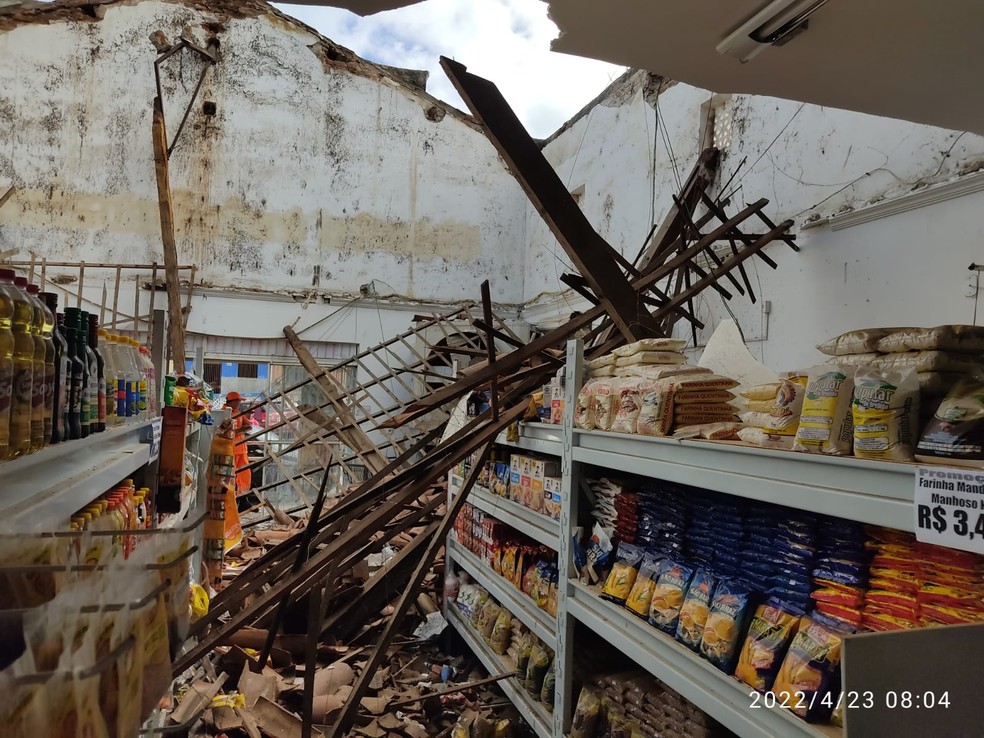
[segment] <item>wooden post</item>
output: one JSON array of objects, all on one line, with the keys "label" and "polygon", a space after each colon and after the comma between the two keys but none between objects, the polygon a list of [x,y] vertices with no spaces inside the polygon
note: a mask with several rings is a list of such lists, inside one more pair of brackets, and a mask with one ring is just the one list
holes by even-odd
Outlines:
[{"label": "wooden post", "polygon": [[114,289],[112,324],[114,330],[117,330],[118,314],[118,309],[119,295],[121,284],[121,277],[122,267],[118,266],[116,268],[115,284]]},{"label": "wooden post", "polygon": [[85,271],[85,262],[81,261],[79,269],[79,282],[76,307],[81,310],[83,298],[84,277]]},{"label": "wooden post", "polygon": [[177,247],[175,239],[168,163],[165,122],[161,101],[155,98],[153,117],[153,144],[156,176],[159,198],[159,208],[165,268],[165,279],[168,297],[168,325],[170,349],[174,365],[182,370],[185,366],[184,325],[179,284]]}]

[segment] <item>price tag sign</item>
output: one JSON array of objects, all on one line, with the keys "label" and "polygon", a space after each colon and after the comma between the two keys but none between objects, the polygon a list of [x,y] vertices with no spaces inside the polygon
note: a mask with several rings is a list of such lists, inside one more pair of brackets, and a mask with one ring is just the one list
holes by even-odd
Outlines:
[{"label": "price tag sign", "polygon": [[914,504],[916,538],[920,541],[978,553],[984,553],[984,470],[939,467],[935,466],[919,466],[916,473]]},{"label": "price tag sign", "polygon": [[149,452],[150,456],[150,462],[157,460],[160,454],[162,433],[162,427],[163,417],[158,417],[153,419],[149,440],[150,446]]}]

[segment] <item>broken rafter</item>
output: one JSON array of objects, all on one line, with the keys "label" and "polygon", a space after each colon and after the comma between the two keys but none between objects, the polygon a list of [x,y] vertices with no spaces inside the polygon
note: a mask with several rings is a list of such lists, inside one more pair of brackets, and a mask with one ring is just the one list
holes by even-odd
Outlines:
[{"label": "broken rafter", "polygon": [[630,341],[656,334],[658,329],[649,312],[630,288],[626,276],[619,268],[619,263],[632,274],[636,270],[621,254],[598,235],[549,163],[493,83],[468,72],[464,65],[443,57],[440,63],[474,116],[483,124],[486,135],[496,148],[578,270],[587,280],[596,296],[602,300],[622,334]]}]

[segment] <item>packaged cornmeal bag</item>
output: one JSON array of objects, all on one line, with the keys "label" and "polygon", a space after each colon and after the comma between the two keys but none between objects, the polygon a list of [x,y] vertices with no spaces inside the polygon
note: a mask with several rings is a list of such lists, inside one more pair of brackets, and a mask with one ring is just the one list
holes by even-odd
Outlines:
[{"label": "packaged cornmeal bag", "polygon": [[778,697],[781,704],[788,705],[793,712],[811,722],[823,722],[829,719],[835,700],[825,697],[839,681],[839,670],[843,640],[843,634],[816,621],[813,617],[805,616],[800,621],[798,632],[794,637],[771,690]]},{"label": "packaged cornmeal bag", "polygon": [[735,674],[738,679],[759,692],[765,692],[771,688],[789,645],[796,632],[802,612],[774,598],[770,599],[758,607],[750,625],[747,637],[739,658]]},{"label": "packaged cornmeal bag", "polygon": [[718,585],[714,593],[700,644],[700,652],[716,667],[728,674],[732,673],[740,645],[740,641],[752,612],[752,592],[750,587],[742,583],[730,580],[723,580]]},{"label": "packaged cornmeal bag", "polygon": [[919,386],[916,372],[912,370],[898,372],[866,367],[856,373],[852,405],[854,445],[854,453],[856,457],[900,461],[911,461],[917,439],[915,425],[918,421]]},{"label": "packaged cornmeal bag", "polygon": [[712,598],[716,584],[716,579],[709,571],[699,570],[695,575],[691,583],[681,610],[676,634],[677,640],[695,651],[699,649],[710,608]]},{"label": "packaged cornmeal bag", "polygon": [[833,455],[850,455],[854,436],[851,406],[856,368],[842,365],[823,365],[808,370],[808,381],[799,426],[796,433],[794,450]]},{"label": "packaged cornmeal bag", "polygon": [[685,565],[672,562],[665,563],[653,593],[649,617],[650,624],[671,635],[675,635],[679,619],[680,612],[693,574],[693,569]]}]

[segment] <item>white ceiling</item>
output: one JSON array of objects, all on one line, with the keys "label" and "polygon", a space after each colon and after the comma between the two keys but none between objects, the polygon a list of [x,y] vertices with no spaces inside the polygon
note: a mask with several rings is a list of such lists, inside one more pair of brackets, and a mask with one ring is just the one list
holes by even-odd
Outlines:
[{"label": "white ceiling", "polygon": [[[813,15],[808,29],[782,47],[770,47],[744,65],[732,57],[719,55],[715,47],[733,30],[768,3],[761,0],[551,0],[549,13],[562,31],[554,50],[639,68],[716,92],[762,94],[916,121],[956,129],[984,133],[984,98],[981,75],[984,70],[984,0],[830,0]],[[417,0],[306,0],[311,3],[343,6],[364,15],[411,4]]]}]

